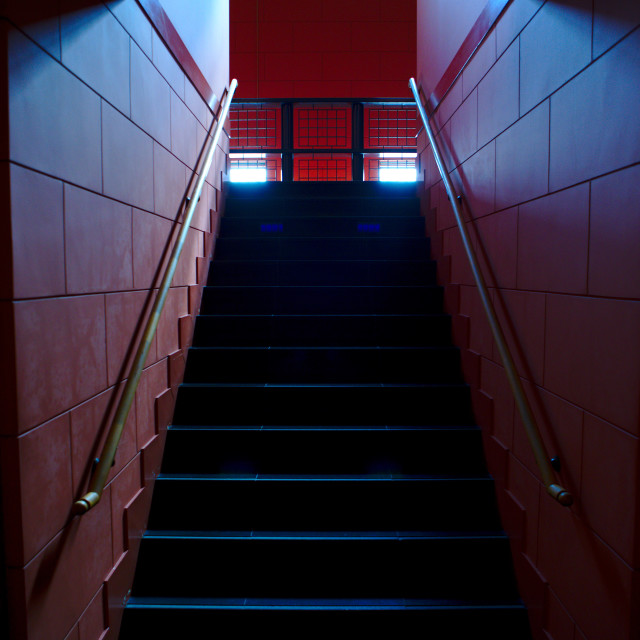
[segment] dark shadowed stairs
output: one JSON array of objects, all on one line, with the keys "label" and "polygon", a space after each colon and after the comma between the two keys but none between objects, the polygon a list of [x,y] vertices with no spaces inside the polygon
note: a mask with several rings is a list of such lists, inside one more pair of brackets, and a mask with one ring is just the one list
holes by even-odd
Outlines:
[{"label": "dark shadowed stairs", "polygon": [[413,185],[362,183],[282,183],[263,185],[232,185],[178,400],[173,424],[169,429],[161,474],[156,483],[148,530],[143,537],[132,596],[126,608],[121,639],[192,638],[252,638],[264,633],[282,639],[343,638],[524,640],[529,637],[527,616],[516,591],[508,545],[496,511],[493,483],[484,465],[480,433],[471,416],[469,391],[461,378],[458,352],[451,344],[449,327]]}]

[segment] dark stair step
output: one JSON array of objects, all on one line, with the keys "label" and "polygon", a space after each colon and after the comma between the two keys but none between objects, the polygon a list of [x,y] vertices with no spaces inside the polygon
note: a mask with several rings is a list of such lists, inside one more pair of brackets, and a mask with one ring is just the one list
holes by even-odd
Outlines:
[{"label": "dark stair step", "polygon": [[486,599],[512,599],[517,597],[512,571],[508,540],[505,535],[493,534],[435,535],[416,531],[406,536],[378,532],[363,532],[358,535],[337,535],[302,532],[280,534],[211,532],[207,533],[149,531],[142,538],[133,594],[156,597],[327,598],[375,598],[386,597],[409,598],[469,598],[481,592]]},{"label": "dark stair step", "polygon": [[267,260],[283,259],[300,260],[386,260],[429,259],[429,240],[424,237],[390,237],[386,238],[372,237],[293,237],[289,238],[270,236],[255,238],[219,237],[216,243],[215,259],[252,260],[258,259]]},{"label": "dark stair step", "polygon": [[196,321],[193,344],[197,346],[412,346],[443,346],[451,344],[450,332],[451,316],[436,313],[427,315],[276,315],[199,315]]},{"label": "dark stair step", "polygon": [[296,182],[242,183],[229,183],[225,188],[228,200],[233,201],[246,198],[262,200],[299,198],[328,199],[344,198],[351,199],[363,199],[372,198],[378,200],[401,200],[406,198],[417,201],[418,189],[416,183],[386,182],[369,181],[365,182],[310,182],[298,181]]},{"label": "dark stair step", "polygon": [[158,640],[173,640],[185,637],[185,628],[194,630],[192,637],[208,637],[212,634],[224,638],[276,637],[282,640],[325,640],[329,638],[366,638],[373,640],[424,638],[431,640],[458,640],[470,638],[490,638],[494,640],[530,640],[526,610],[519,600],[489,601],[474,599],[467,601],[385,599],[372,601],[363,599],[326,600],[280,599],[197,599],[131,598],[125,610],[121,640],[137,640],[148,636]]},{"label": "dark stair step", "polygon": [[244,238],[269,236],[280,237],[365,237],[369,236],[382,237],[425,237],[425,221],[421,216],[352,216],[344,215],[293,217],[276,215],[250,218],[225,215],[221,220],[220,235],[224,237]]},{"label": "dark stair step", "polygon": [[[160,474],[155,485],[148,528],[157,530],[232,531],[399,531],[500,531],[501,527],[495,503],[494,482],[488,477],[463,478],[446,476],[336,475],[301,476],[281,475],[218,475]],[[291,450],[290,455],[295,456],[298,452]]]},{"label": "dark stair step", "polygon": [[409,383],[462,383],[458,349],[453,347],[370,348],[328,347],[303,348],[299,347],[191,347],[188,357],[189,365],[186,371],[184,381],[188,383]]},{"label": "dark stair step", "polygon": [[284,287],[216,286],[204,288],[201,306],[201,313],[206,314],[298,314],[382,314],[399,313],[403,314],[436,313],[442,309],[443,291],[441,287],[433,286],[404,287],[364,286],[296,286]]},{"label": "dark stair step", "polygon": [[174,418],[174,424],[197,425],[272,425],[293,426],[381,425],[473,425],[468,386],[447,384],[431,385],[410,384],[396,385],[259,385],[183,384],[179,389]]},{"label": "dark stair step", "polygon": [[299,286],[328,285],[436,285],[436,265],[434,261],[422,259],[385,261],[379,260],[348,260],[336,261],[330,260],[215,260],[209,272],[207,285],[234,285],[253,286],[270,285]]},{"label": "dark stair step", "polygon": [[162,467],[163,473],[224,474],[419,474],[458,474],[462,477],[481,476],[487,474],[483,454],[480,428],[474,426],[470,427],[362,428],[304,429],[217,427],[196,427],[171,425],[167,433],[167,442]]}]

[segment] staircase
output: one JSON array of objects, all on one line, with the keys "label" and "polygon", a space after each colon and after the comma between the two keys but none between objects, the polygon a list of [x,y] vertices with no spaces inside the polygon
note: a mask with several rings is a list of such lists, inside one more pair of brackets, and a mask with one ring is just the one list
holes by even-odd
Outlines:
[{"label": "staircase", "polygon": [[469,392],[461,377],[458,352],[450,343],[449,317],[443,314],[442,290],[437,285],[414,185],[363,183],[279,183],[264,185],[232,185],[178,401],[154,495],[148,530],[143,537],[132,596],[126,607],[121,638],[249,638],[264,632],[281,639],[345,638],[526,640],[529,636],[526,611],[518,597],[511,566],[508,541],[499,524],[493,485],[483,462],[481,435],[471,416]]}]

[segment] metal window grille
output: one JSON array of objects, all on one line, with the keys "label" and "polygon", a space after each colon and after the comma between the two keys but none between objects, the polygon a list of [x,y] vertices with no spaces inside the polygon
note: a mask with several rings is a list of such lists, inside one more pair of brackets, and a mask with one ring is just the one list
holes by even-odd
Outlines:
[{"label": "metal window grille", "polygon": [[364,148],[415,148],[418,128],[417,115],[417,110],[410,108],[399,108],[377,106],[373,107],[365,107],[364,128]]},{"label": "metal window grille", "polygon": [[350,148],[352,138],[351,107],[326,105],[307,105],[294,108],[294,148]]},{"label": "metal window grille", "polygon": [[299,154],[294,156],[294,181],[350,181],[352,177],[351,156],[347,154]]},{"label": "metal window grille", "polygon": [[239,154],[231,153],[229,158],[230,162],[230,169],[266,169],[266,181],[282,181],[282,176],[281,157],[277,154],[257,154],[253,153],[243,154]]},{"label": "metal window grille", "polygon": [[276,149],[281,147],[281,114],[280,105],[267,108],[241,108],[231,109],[229,113],[230,123],[230,148],[253,148]]},{"label": "metal window grille", "polygon": [[364,160],[364,181],[378,181],[380,178],[380,169],[388,168],[407,169],[415,169],[417,165],[416,153],[403,153],[383,154],[366,154]]}]

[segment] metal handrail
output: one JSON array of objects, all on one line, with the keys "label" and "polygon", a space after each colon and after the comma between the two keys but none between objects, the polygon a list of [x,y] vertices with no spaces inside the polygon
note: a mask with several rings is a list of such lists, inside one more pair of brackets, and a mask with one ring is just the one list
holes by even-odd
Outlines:
[{"label": "metal handrail", "polygon": [[545,486],[548,493],[562,505],[569,506],[573,503],[573,495],[557,483],[549,457],[541,438],[539,430],[523,388],[512,357],[500,325],[475,253],[470,240],[462,214],[459,197],[456,196],[450,176],[445,167],[441,154],[419,94],[415,79],[410,77],[409,84],[431,145],[435,160],[444,183],[447,194],[452,205],[457,224],[470,265],[493,336],[495,340],[521,417]]},{"label": "metal handrail", "polygon": [[[101,498],[107,478],[115,457],[117,449],[137,388],[143,369],[176,268],[190,227],[190,223],[201,195],[205,180],[209,172],[220,135],[238,82],[234,78],[219,105],[218,114],[214,118],[203,147],[200,158],[204,157],[197,180],[191,194],[187,199],[188,204],[182,221],[182,225],[171,254],[133,362],[111,426],[100,456],[91,476],[88,492],[73,504],[73,514],[78,515],[84,514],[97,504]],[[198,169],[197,163],[194,172]]]}]

